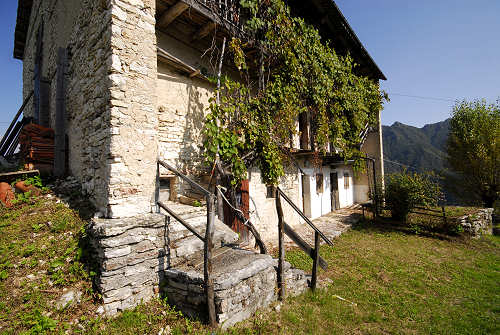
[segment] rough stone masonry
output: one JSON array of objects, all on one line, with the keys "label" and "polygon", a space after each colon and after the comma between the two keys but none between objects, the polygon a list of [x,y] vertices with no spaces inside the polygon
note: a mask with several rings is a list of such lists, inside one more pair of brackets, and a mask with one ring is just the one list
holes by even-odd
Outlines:
[{"label": "rough stone masonry", "polygon": [[[105,311],[109,315],[133,307],[158,295],[167,295],[169,303],[174,304],[186,314],[206,318],[206,297],[203,284],[203,242],[196,237],[181,224],[162,214],[145,214],[140,217],[117,219],[94,219],[88,229],[94,252],[94,258],[99,265],[96,283],[103,297]],[[213,265],[217,319],[225,328],[250,316],[259,308],[267,306],[277,299],[276,291],[277,279],[277,261],[270,256],[257,254],[233,247],[239,236],[217,219],[215,226]],[[168,203],[173,209],[203,236],[206,223],[206,209],[178,204]],[[301,293],[307,286],[307,277],[303,271],[291,268],[287,263],[285,277],[289,294]]]}]

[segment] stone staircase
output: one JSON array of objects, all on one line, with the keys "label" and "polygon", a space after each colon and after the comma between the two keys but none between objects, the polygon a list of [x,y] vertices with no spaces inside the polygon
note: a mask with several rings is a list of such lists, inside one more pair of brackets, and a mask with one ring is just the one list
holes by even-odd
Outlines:
[{"label": "stone staircase", "polygon": [[[203,256],[204,243],[179,222],[162,210],[162,214],[145,214],[139,217],[116,219],[93,219],[91,226],[87,229],[92,241],[95,259],[99,265],[96,283],[103,297],[105,311],[109,315],[130,308],[155,296],[166,295],[169,303],[176,305],[185,314],[207,319],[207,302],[204,286]],[[217,321],[224,328],[232,325],[251,316],[258,309],[267,306],[277,299],[277,260],[268,255],[261,255],[238,247],[238,235],[216,218],[214,233],[214,246],[212,257],[212,279],[213,277]],[[165,205],[194,228],[203,237],[207,221],[206,207],[195,207],[178,203],[163,201]],[[298,294],[308,287],[308,276],[302,271],[285,264],[285,277],[288,294]]]},{"label": "stone staircase", "polygon": [[[217,322],[224,328],[228,327],[253,315],[257,309],[267,306],[277,299],[277,260],[268,255],[262,255],[251,251],[240,249],[237,242],[238,235],[216,219],[215,235],[216,245],[212,255],[212,272],[214,287]],[[161,292],[167,296],[169,302],[175,305],[184,313],[190,316],[206,319],[207,311],[207,302],[204,290],[204,263],[203,242],[186,230],[183,225],[171,218],[170,229],[170,238],[179,241],[190,239],[189,249],[181,248],[182,258],[177,253],[177,259],[181,261],[164,270]],[[189,206],[177,203],[165,202],[167,206],[204,236],[206,221],[206,208]],[[302,270],[295,269],[286,262],[285,269],[285,278],[289,294],[299,294],[308,287],[307,276]]]}]

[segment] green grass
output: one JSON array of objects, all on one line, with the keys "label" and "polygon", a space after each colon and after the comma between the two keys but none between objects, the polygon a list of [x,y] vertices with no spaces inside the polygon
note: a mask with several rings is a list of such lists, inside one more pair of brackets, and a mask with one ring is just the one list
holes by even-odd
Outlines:
[{"label": "green grass", "polygon": [[[0,208],[0,334],[41,333],[69,328],[69,321],[85,313],[90,307],[94,295],[88,272],[81,259],[83,252],[80,244],[85,223],[76,212],[61,203],[57,203],[54,199],[28,197],[25,201],[18,203],[13,209]],[[63,310],[57,310],[54,305],[57,298],[61,295],[64,288],[76,288],[84,293],[80,308],[70,308]]]},{"label": "green grass", "polygon": [[[453,334],[489,334],[500,333],[500,238],[488,237],[478,241],[458,240],[450,241],[405,234],[378,227],[364,225],[338,239],[334,247],[322,247],[322,254],[329,263],[330,269],[321,276],[333,280],[327,288],[295,298],[283,307],[275,322],[270,322],[266,330],[270,333],[279,333],[279,327],[285,333],[313,334],[388,333]],[[288,252],[288,259],[294,263],[310,269],[311,263],[300,251]],[[356,306],[342,300],[338,296],[353,302]]]},{"label": "green grass", "polygon": [[[337,239],[333,247],[322,246],[321,254],[329,264],[329,270],[320,272],[320,277],[327,285],[314,293],[310,292],[286,300],[279,311],[272,309],[259,311],[256,316],[223,333],[233,334],[492,334],[500,332],[500,237],[488,236],[478,240],[426,237],[397,230],[388,225],[373,225],[366,222]],[[66,332],[86,334],[156,334],[163,329],[165,334],[211,334],[213,330],[196,320],[190,320],[158,298],[113,318],[104,318],[97,315],[96,310],[100,305],[99,296],[92,291],[90,274],[82,259],[86,252],[82,245],[84,220],[75,211],[52,199],[42,198],[23,203],[10,210],[0,208],[0,334],[62,334]],[[59,311],[54,308],[54,301],[61,295],[64,288],[76,288],[84,292],[82,303]],[[294,265],[310,272],[312,262],[304,253],[298,250],[287,251],[287,259]]]}]

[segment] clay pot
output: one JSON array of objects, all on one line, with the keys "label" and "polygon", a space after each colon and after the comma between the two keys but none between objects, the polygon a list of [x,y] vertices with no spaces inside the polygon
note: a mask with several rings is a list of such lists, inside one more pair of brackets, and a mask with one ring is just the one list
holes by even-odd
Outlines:
[{"label": "clay pot", "polygon": [[0,183],[0,200],[7,208],[11,208],[13,205],[11,201],[15,199],[15,195],[11,187],[8,183],[4,182]]},{"label": "clay pot", "polygon": [[42,193],[42,191],[36,187],[32,185],[25,185],[25,183],[24,181],[20,181],[15,184],[15,188],[21,192],[25,193],[26,192],[31,191],[31,194],[36,196],[40,196]]}]

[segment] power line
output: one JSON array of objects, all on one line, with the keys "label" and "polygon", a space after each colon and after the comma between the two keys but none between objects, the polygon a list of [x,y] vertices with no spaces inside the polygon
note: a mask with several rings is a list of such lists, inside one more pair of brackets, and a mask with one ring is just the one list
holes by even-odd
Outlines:
[{"label": "power line", "polygon": [[405,94],[393,93],[389,93],[389,96],[394,95],[394,96],[398,96],[414,98],[426,100],[433,100],[442,101],[453,102],[457,101],[455,99],[447,98],[434,97],[422,96]]},{"label": "power line", "polygon": [[398,165],[406,168],[410,168],[415,170],[416,171],[420,170],[419,169],[415,167],[408,165],[393,161],[383,158],[384,162],[386,162]]}]

